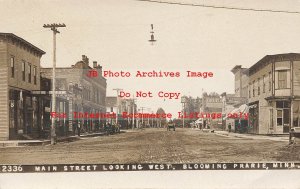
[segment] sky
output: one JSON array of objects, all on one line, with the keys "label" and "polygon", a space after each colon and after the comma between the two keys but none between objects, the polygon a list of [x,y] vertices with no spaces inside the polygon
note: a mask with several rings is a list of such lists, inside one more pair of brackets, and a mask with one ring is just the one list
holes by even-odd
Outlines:
[{"label": "sky", "polygon": [[[300,14],[293,14],[216,9],[192,6],[173,5],[132,0],[88,0],[84,1],[74,0],[0,0],[0,24],[1,32],[13,33],[23,38],[46,52],[41,61],[41,67],[52,67],[52,33],[50,29],[43,28],[43,24],[60,23],[65,23],[67,28],[59,28],[60,34],[57,35],[57,67],[69,67],[81,59],[81,54],[89,57],[90,63],[95,60],[102,66],[104,71],[122,72],[131,72],[131,77],[127,78],[117,77],[113,78],[107,77],[107,96],[116,96],[115,88],[120,88],[129,93],[133,96],[137,91],[152,92],[153,97],[137,98],[137,107],[148,107],[144,109],[149,112],[154,111],[161,107],[167,112],[176,116],[181,109],[180,97],[184,95],[195,97],[201,97],[202,92],[234,93],[234,77],[230,70],[236,65],[241,65],[246,68],[250,67],[266,55],[291,52],[298,53],[300,49]],[[190,0],[175,0],[177,2],[246,8],[300,11],[300,1],[292,0],[245,0],[241,1],[235,0],[204,1]],[[147,71],[180,72],[181,76],[177,78],[138,78],[134,76],[138,70]],[[186,78],[186,71],[205,72],[213,72],[214,76],[210,78]],[[180,93],[179,99],[161,98],[157,96],[160,91],[167,93]],[[149,44],[151,25],[154,25],[154,36],[157,41],[153,45]]]}]

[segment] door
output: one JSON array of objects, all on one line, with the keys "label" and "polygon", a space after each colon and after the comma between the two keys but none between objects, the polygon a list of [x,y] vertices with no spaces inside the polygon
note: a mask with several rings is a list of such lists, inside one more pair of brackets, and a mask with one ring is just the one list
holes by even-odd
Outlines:
[{"label": "door", "polygon": [[289,133],[290,129],[290,109],[283,109],[283,133]]}]

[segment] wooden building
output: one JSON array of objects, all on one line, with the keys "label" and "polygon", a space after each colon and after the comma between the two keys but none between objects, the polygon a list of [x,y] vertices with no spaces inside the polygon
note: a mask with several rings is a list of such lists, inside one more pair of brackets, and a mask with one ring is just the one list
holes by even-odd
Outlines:
[{"label": "wooden building", "polygon": [[33,90],[40,90],[40,59],[45,52],[21,38],[11,33],[0,33],[0,140],[18,139],[21,137],[37,137],[39,132],[38,113],[38,99],[30,92]]},{"label": "wooden building", "polygon": [[264,57],[251,67],[249,69],[249,125],[251,129],[249,131],[256,134],[279,134],[288,133],[292,127],[300,127],[300,54],[294,53],[289,53],[285,54],[268,55]]}]

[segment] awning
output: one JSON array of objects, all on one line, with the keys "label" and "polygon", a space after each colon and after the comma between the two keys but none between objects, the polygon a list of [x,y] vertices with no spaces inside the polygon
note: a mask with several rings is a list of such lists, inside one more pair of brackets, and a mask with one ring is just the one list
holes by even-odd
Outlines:
[{"label": "awning", "polygon": [[[249,106],[246,104],[241,105],[239,108],[237,108],[233,109],[229,114],[231,114],[238,113],[236,114],[244,113],[242,114],[247,113],[249,113]],[[227,119],[228,114],[226,114],[226,115],[223,119],[223,120]]]},{"label": "awning", "polygon": [[203,118],[200,118],[196,120],[195,123],[198,124],[203,122]]}]

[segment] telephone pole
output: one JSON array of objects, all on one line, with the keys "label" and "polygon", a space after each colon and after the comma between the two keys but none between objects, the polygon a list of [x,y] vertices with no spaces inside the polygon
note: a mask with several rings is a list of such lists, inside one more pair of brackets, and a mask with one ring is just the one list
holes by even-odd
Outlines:
[{"label": "telephone pole", "polygon": [[[52,107],[51,111],[54,112],[56,111],[56,101],[55,84],[55,77],[56,59],[56,34],[59,33],[61,33],[56,29],[59,27],[66,27],[66,25],[64,24],[58,24],[55,23],[51,24],[44,24],[43,27],[46,28],[51,28],[51,29],[53,32],[53,64],[52,81]],[[55,118],[53,115],[51,118],[51,145],[54,145],[56,141],[55,123]]]},{"label": "telephone pole", "polygon": [[133,110],[132,111],[133,115],[132,122],[132,129],[134,129],[135,123],[135,115],[134,117],[135,111],[135,103],[136,97],[135,99],[133,95],[132,102],[132,106]]},{"label": "telephone pole", "polygon": [[142,112],[142,128],[144,125],[144,123],[143,116],[144,118],[143,114],[143,110],[147,108],[148,107],[140,107],[140,109]]},{"label": "telephone pole", "polygon": [[117,108],[116,112],[117,110],[116,115],[116,126],[118,123],[118,119],[119,105],[119,91],[122,91],[124,89],[116,88],[112,90],[116,90],[117,92]]}]

